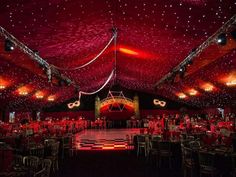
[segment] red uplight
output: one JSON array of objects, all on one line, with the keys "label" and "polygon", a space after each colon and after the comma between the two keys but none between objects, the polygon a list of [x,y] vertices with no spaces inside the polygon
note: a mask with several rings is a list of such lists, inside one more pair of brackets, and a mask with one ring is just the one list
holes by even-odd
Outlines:
[{"label": "red uplight", "polygon": [[10,83],[8,83],[10,82],[6,80],[8,79],[4,79],[4,78],[0,76],[0,90],[2,90],[6,88],[8,86],[9,86]]},{"label": "red uplight", "polygon": [[135,55],[135,56],[139,55],[139,53],[133,50],[127,48],[119,47],[119,49],[118,50],[123,53],[130,55]]},{"label": "red uplight", "polygon": [[17,91],[19,95],[24,96],[28,95],[31,91],[31,87],[30,89],[29,86],[23,86],[19,88],[18,87]]}]

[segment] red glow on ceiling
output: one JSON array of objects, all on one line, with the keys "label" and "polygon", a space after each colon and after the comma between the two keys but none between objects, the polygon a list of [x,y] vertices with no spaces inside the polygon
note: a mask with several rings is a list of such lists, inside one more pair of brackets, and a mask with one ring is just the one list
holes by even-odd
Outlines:
[{"label": "red glow on ceiling", "polygon": [[189,95],[192,96],[196,96],[198,93],[198,91],[194,89],[192,89],[188,91]]},{"label": "red glow on ceiling", "polygon": [[178,93],[177,95],[180,99],[184,99],[187,98],[186,94],[182,93]]},{"label": "red glow on ceiling", "polygon": [[120,46],[118,50],[123,53],[130,55],[135,55],[136,56],[140,54],[138,52],[128,48],[121,47]]},{"label": "red glow on ceiling", "polygon": [[211,92],[215,90],[216,89],[214,85],[210,83],[206,83],[202,85],[201,87],[204,91],[208,92]]},{"label": "red glow on ceiling", "polygon": [[5,79],[4,78],[0,76],[0,90],[2,90],[9,86],[10,84],[10,82]]},{"label": "red glow on ceiling", "polygon": [[118,47],[118,51],[124,54],[132,56],[138,58],[146,59],[150,59],[157,58],[156,54],[155,54],[141,50],[137,49],[138,48],[133,48],[126,46],[121,45]]},{"label": "red glow on ceiling", "polygon": [[48,96],[47,100],[50,102],[51,102],[55,101],[56,97],[55,95],[52,95]]},{"label": "red glow on ceiling", "polygon": [[32,90],[29,86],[23,86],[19,88],[18,87],[17,91],[19,95],[24,96],[28,95]]},{"label": "red glow on ceiling", "polygon": [[38,99],[43,99],[45,94],[44,93],[43,91],[37,91],[35,94],[35,98]]}]

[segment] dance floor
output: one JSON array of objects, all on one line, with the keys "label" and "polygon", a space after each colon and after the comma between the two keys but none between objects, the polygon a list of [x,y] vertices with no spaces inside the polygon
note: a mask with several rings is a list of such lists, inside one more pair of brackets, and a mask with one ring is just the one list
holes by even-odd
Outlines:
[{"label": "dance floor", "polygon": [[77,150],[128,150],[133,148],[132,146],[128,146],[127,138],[127,135],[131,136],[132,135],[137,134],[139,133],[139,129],[101,129],[103,130],[95,129],[88,129],[76,135],[75,140],[75,146]]}]

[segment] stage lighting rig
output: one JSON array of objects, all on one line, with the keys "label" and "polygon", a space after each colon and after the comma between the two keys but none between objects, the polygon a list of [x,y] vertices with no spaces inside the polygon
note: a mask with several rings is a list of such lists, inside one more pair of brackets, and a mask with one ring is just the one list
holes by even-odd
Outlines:
[{"label": "stage lighting rig", "polygon": [[227,37],[225,33],[220,34],[217,38],[217,43],[221,45],[226,45],[227,41]]},{"label": "stage lighting rig", "polygon": [[10,52],[8,51],[13,51],[15,47],[14,43],[10,40],[8,39],[7,39],[5,41],[5,51]]},{"label": "stage lighting rig", "polygon": [[5,39],[5,50],[8,51],[12,51],[16,47],[23,52],[28,55],[30,59],[37,62],[40,67],[44,70],[48,80],[48,82],[52,82],[53,77],[54,77],[60,80],[60,79],[64,81],[66,85],[73,85],[74,87],[78,87],[78,85],[67,77],[61,74],[55,66],[50,64],[45,60],[39,56],[39,52],[37,50],[33,50],[28,47],[20,41],[17,39],[15,37],[2,27],[0,25],[0,35],[4,37]]},{"label": "stage lighting rig", "polygon": [[231,33],[232,38],[235,40],[236,40],[236,29],[234,29]]},{"label": "stage lighting rig", "polygon": [[[184,60],[171,71],[164,76],[157,82],[154,84],[154,88],[156,88],[166,81],[167,81],[171,78],[172,78],[173,73],[178,72],[179,72],[180,69],[189,65],[193,62],[193,58],[197,57],[198,56],[208,47],[213,43],[217,42],[222,45],[225,45],[227,41],[226,34],[230,30],[235,26],[236,22],[236,14],[225,23],[213,34],[204,42],[199,46],[195,49],[192,50]],[[234,36],[236,32],[233,32]],[[233,37],[232,33],[231,31],[231,34]]]}]

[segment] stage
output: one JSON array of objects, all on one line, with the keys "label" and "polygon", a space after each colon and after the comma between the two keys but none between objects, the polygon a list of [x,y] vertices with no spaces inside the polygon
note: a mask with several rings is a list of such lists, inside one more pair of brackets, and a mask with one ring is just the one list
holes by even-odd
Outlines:
[{"label": "stage", "polygon": [[77,150],[129,150],[133,148],[134,147],[128,147],[127,136],[127,135],[131,136],[132,135],[139,134],[139,129],[134,128],[136,129],[89,129],[85,130],[82,132],[78,133],[75,137],[75,146]]}]

